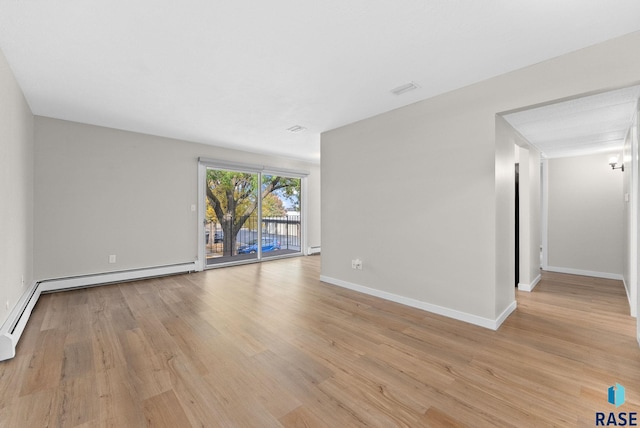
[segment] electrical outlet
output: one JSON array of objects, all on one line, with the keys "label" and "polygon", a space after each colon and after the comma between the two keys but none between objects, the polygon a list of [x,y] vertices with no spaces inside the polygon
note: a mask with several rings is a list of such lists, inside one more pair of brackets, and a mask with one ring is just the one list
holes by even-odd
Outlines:
[{"label": "electrical outlet", "polygon": [[10,301],[8,299],[6,302],[6,309],[9,309],[10,305]]},{"label": "electrical outlet", "polygon": [[362,261],[359,259],[355,259],[353,260],[352,261],[352,269],[361,270],[362,270]]},{"label": "electrical outlet", "polygon": [[109,263],[112,264],[116,263],[116,255],[109,255]]}]

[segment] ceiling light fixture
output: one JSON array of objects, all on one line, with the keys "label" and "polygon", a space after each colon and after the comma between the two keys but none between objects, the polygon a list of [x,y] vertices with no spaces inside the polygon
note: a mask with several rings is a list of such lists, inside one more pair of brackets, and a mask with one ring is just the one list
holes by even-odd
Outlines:
[{"label": "ceiling light fixture", "polygon": [[287,129],[287,131],[295,133],[304,131],[306,128],[302,126],[298,125],[295,125]]},{"label": "ceiling light fixture", "polygon": [[405,84],[395,88],[391,90],[391,94],[392,93],[397,96],[417,89],[421,87],[420,86],[414,82],[410,82],[410,83]]}]

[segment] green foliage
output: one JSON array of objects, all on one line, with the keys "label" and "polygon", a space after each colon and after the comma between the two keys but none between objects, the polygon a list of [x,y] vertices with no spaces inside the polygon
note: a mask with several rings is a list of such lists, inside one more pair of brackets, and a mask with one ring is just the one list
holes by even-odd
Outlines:
[{"label": "green foliage", "polygon": [[213,209],[213,208],[210,203],[208,198],[207,197],[206,204],[206,215],[205,215],[207,223],[216,222],[217,222],[217,218]]},{"label": "green foliage", "polygon": [[[222,222],[225,216],[240,217],[252,200],[255,200],[256,194],[257,177],[252,174],[208,169],[207,172],[207,216],[212,220]],[[230,205],[234,207],[234,213],[229,213]]]},{"label": "green foliage", "polygon": [[273,193],[270,193],[263,198],[262,205],[262,217],[281,217],[286,215],[286,210],[284,206],[283,201],[278,196]]}]

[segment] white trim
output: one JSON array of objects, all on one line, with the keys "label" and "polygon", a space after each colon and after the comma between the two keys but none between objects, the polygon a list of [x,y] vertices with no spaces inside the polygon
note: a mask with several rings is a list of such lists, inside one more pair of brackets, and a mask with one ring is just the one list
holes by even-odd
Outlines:
[{"label": "white trim", "polygon": [[327,283],[391,301],[437,314],[493,330],[497,330],[505,319],[516,309],[517,305],[515,300],[504,310],[498,318],[494,320],[467,313],[402,296],[337,279],[323,275],[321,275],[320,280]]},{"label": "white trim", "polygon": [[270,167],[271,166],[264,166],[260,172],[264,174],[271,175],[284,176],[290,178],[305,178],[311,175],[309,171],[287,169]]},{"label": "white trim", "polygon": [[205,195],[206,169],[207,171],[206,165],[199,161],[197,175],[198,179],[197,186],[198,190],[197,205],[198,209],[197,218],[197,231],[198,235],[197,240],[198,245],[197,254],[197,264],[196,271],[203,271],[206,266],[205,234],[206,204]]},{"label": "white trim", "polygon": [[303,255],[305,254],[304,250],[306,247],[308,240],[308,203],[309,199],[308,194],[308,177],[302,177],[300,180],[300,212],[301,230],[302,236],[300,242],[300,251]]},{"label": "white trim", "polygon": [[50,292],[123,282],[139,279],[170,275],[195,271],[197,266],[195,262],[165,266],[83,276],[46,280],[33,284],[23,295],[3,325],[0,329],[0,362],[14,357],[17,344],[25,328],[32,311],[43,292]]},{"label": "white trim", "polygon": [[[638,279],[637,275],[638,271],[638,224],[636,220],[638,217],[638,200],[637,196],[638,193],[636,189],[638,185],[638,126],[640,126],[636,117],[635,124],[630,127],[629,132],[631,151],[631,176],[629,190],[630,199],[629,228],[629,241],[630,247],[628,256],[629,272],[629,280],[630,284],[625,284],[629,299],[631,317],[637,317],[637,309]],[[637,105],[640,109],[640,104]]]},{"label": "white trim", "polygon": [[230,162],[214,159],[199,157],[198,162],[205,165],[210,168],[216,169],[236,171],[239,172],[256,173],[261,171],[265,168],[262,165],[248,164],[236,162]]},{"label": "white trim", "polygon": [[[257,201],[256,209],[257,231],[257,239],[256,244],[261,243],[258,245],[256,245],[257,249],[256,257],[258,261],[262,261],[262,249],[263,227],[262,205],[264,201],[262,196],[263,194],[263,189],[262,185],[263,181],[263,173],[258,171],[257,176],[257,181],[258,185],[255,191],[256,203]],[[232,226],[235,227],[235,224]],[[237,240],[237,234],[236,237]]]},{"label": "white trim", "polygon": [[541,279],[541,274],[538,274],[536,278],[529,284],[525,284],[521,283],[518,284],[518,290],[524,291],[527,292],[531,292],[539,282]]},{"label": "white trim", "polygon": [[634,318],[638,317],[636,312],[635,307],[632,303],[632,299],[630,293],[627,282],[624,278],[622,280],[630,308],[630,316],[634,317]]},{"label": "white trim", "polygon": [[297,170],[267,166],[263,165],[236,162],[232,162],[208,158],[203,157],[199,157],[198,162],[203,164],[210,168],[235,171],[240,172],[256,173],[260,172],[272,175],[282,175],[295,178],[301,178],[309,176],[311,172],[304,170]]},{"label": "white trim", "polygon": [[[632,161],[634,174],[631,190],[632,192],[632,199],[636,201],[635,204],[636,209],[635,214],[636,218],[636,222],[640,221],[640,216],[638,216],[638,210],[640,210],[640,202],[637,201],[640,199],[640,176],[638,156],[640,140],[640,98],[636,105],[636,112],[635,123],[632,142],[632,146],[635,150],[632,151],[633,157]],[[640,292],[638,289],[639,273],[638,275],[640,249],[638,248],[640,245],[640,227],[637,223],[635,229],[635,235],[631,238],[635,241],[636,254],[631,266],[634,271],[635,280],[633,284],[634,285],[635,295],[632,301],[633,308],[631,313],[635,313],[637,319],[636,324],[637,338],[640,346],[640,316],[637,315],[640,313]]]},{"label": "white trim", "polygon": [[544,270],[552,272],[563,273],[569,274],[586,276],[607,279],[619,280],[623,280],[623,274],[614,273],[600,272],[583,270],[579,269],[558,267],[551,266],[547,266]]},{"label": "white trim", "polygon": [[515,300],[511,302],[511,303],[496,319],[494,322],[494,326],[493,328],[489,327],[493,330],[497,330],[512,312],[516,310],[517,306],[517,301]]},{"label": "white trim", "polygon": [[307,249],[307,255],[310,255],[317,254],[321,253],[321,246],[309,246]]}]

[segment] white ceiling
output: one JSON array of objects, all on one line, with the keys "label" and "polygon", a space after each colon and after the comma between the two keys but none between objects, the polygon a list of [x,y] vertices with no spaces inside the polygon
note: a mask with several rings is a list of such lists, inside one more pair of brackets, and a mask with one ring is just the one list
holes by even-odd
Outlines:
[{"label": "white ceiling", "polygon": [[[173,1],[165,0],[0,0],[0,45],[35,115],[39,115],[319,162],[319,133],[640,29],[640,2],[636,0],[540,0],[536,1],[476,0],[323,0],[250,0],[244,1],[196,0]],[[389,90],[413,81],[421,88],[398,97]],[[286,130],[296,124],[307,128],[295,134]]]},{"label": "white ceiling", "polygon": [[505,119],[547,158],[585,155],[600,152],[608,152],[621,149],[627,132],[630,128],[640,94],[640,85],[583,97],[504,115]]}]

